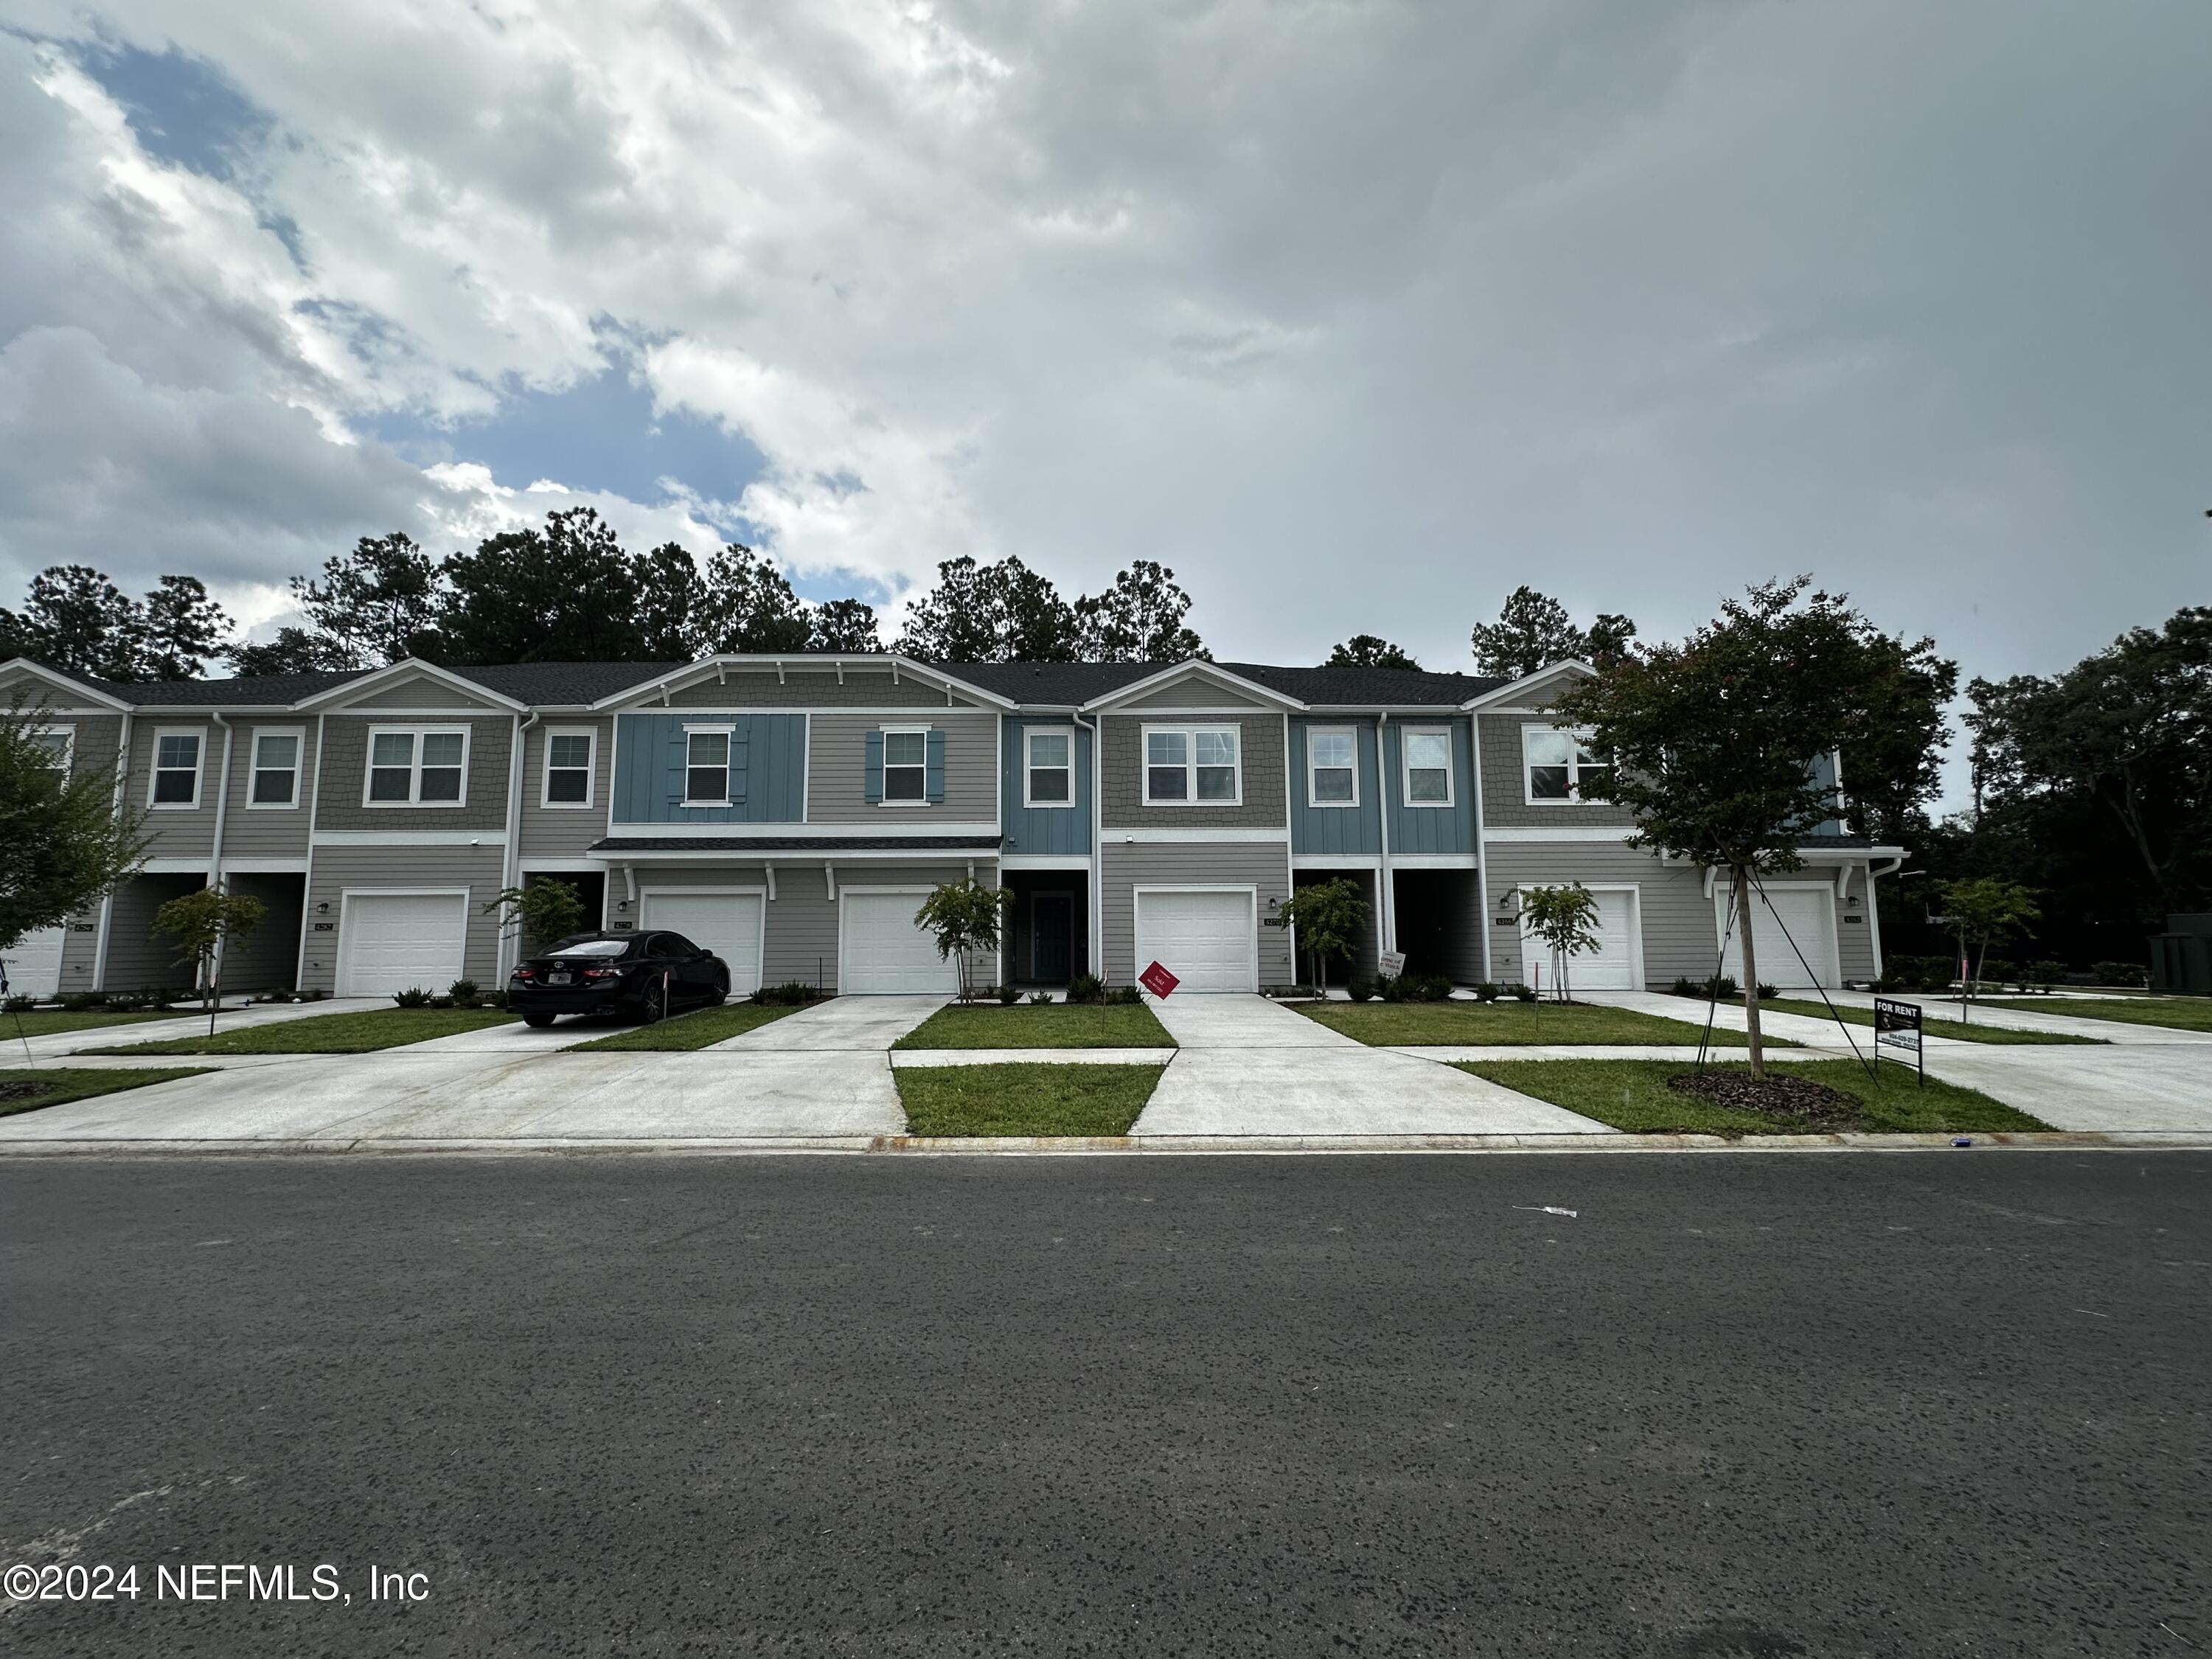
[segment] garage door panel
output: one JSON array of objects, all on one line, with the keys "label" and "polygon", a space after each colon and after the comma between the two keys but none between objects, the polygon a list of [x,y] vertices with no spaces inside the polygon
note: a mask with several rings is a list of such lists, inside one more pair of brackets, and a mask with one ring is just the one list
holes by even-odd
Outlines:
[{"label": "garage door panel", "polygon": [[[1623,990],[1641,988],[1636,971],[1636,932],[1640,924],[1637,894],[1625,890],[1600,890],[1590,892],[1596,911],[1594,928],[1599,940],[1595,950],[1577,952],[1567,960],[1566,970],[1570,990]],[[1533,968],[1540,963],[1546,976],[1557,972],[1548,945],[1524,927],[1522,934],[1523,963]]]},{"label": "garage door panel", "polygon": [[1181,981],[1180,991],[1225,993],[1257,991],[1254,896],[1243,891],[1139,891],[1135,894],[1136,969],[1139,972],[1157,960]]},{"label": "garage door panel", "polygon": [[[1818,887],[1769,885],[1763,896],[1755,890],[1752,896],[1753,950],[1759,980],[1782,988],[1806,988],[1816,985],[1832,988],[1838,984],[1832,890],[1824,884]],[[1726,973],[1741,976],[1740,945],[1728,927],[1731,899],[1724,889],[1716,893],[1717,925],[1729,938]]]},{"label": "garage door panel", "polygon": [[466,894],[396,894],[356,893],[345,897],[337,985],[339,995],[380,995],[416,988],[441,991],[463,975],[468,909]]},{"label": "garage door panel", "polygon": [[648,890],[641,898],[642,927],[674,932],[720,957],[729,968],[732,996],[749,996],[760,988],[760,968],[764,900],[759,894],[656,892]]},{"label": "garage door panel", "polygon": [[913,917],[927,894],[921,892],[872,893],[848,890],[840,893],[841,927],[840,991],[846,994],[956,994],[959,987],[957,961],[939,956],[935,939],[915,924]]},{"label": "garage door panel", "polygon": [[10,994],[49,997],[58,992],[66,935],[65,927],[57,927],[27,933],[8,951],[3,961]]}]

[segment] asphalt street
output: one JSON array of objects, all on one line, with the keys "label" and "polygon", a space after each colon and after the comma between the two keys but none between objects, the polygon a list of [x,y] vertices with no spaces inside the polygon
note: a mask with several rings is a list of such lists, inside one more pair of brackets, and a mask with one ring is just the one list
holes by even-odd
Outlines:
[{"label": "asphalt street", "polygon": [[[1687,1658],[2212,1653],[2211,1156],[1976,1151],[1936,1153],[1182,1158],[347,1158],[13,1162],[0,1165],[0,1562],[139,1569],[137,1600],[0,1603],[0,1647],[18,1654],[1575,1655]],[[240,1567],[224,1600],[186,1601],[191,1565]]]}]

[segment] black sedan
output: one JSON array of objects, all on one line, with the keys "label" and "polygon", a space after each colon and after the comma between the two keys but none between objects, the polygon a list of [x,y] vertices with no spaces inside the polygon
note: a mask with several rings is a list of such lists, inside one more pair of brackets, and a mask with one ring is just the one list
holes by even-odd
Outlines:
[{"label": "black sedan", "polygon": [[720,1004],[727,999],[732,981],[726,963],[678,933],[655,932],[582,933],[568,938],[517,965],[507,985],[507,1005],[531,1027],[544,1027],[562,1014],[627,1013],[649,1024],[677,1008]]}]

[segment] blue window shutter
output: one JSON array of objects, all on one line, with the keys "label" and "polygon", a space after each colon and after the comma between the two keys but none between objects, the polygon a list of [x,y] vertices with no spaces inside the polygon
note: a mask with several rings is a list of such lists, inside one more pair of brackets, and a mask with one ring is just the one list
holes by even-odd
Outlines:
[{"label": "blue window shutter", "polygon": [[866,733],[865,767],[865,799],[871,804],[879,804],[883,799],[884,735],[879,730]]},{"label": "blue window shutter", "polygon": [[664,781],[669,807],[680,810],[686,793],[688,755],[687,735],[679,722],[664,718],[666,759],[664,769]]},{"label": "blue window shutter", "polygon": [[926,792],[928,803],[934,805],[942,803],[944,796],[945,733],[940,730],[933,728],[927,732],[926,744]]},{"label": "blue window shutter", "polygon": [[732,736],[729,756],[729,800],[733,806],[742,806],[745,802],[747,789],[749,742],[747,724],[740,720]]}]

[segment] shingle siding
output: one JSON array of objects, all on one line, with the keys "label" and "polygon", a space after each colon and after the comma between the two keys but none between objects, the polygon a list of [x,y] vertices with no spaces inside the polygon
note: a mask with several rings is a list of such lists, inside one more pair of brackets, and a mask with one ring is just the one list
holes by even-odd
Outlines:
[{"label": "shingle siding", "polygon": [[1110,828],[1231,828],[1282,830],[1287,828],[1285,762],[1285,720],[1277,714],[1199,719],[1190,723],[1239,727],[1243,804],[1237,806],[1181,805],[1146,806],[1143,801],[1143,727],[1149,722],[1137,716],[1109,715],[1103,718],[1103,823]]},{"label": "shingle siding", "polygon": [[1633,820],[1626,808],[1607,804],[1556,803],[1532,804],[1528,801],[1522,732],[1528,726],[1547,726],[1553,723],[1546,716],[1479,715],[1481,732],[1483,814],[1489,827],[1627,827]]},{"label": "shingle siding", "polygon": [[484,696],[459,689],[427,675],[412,674],[386,684],[368,694],[345,701],[343,706],[345,710],[492,710],[496,707]]},{"label": "shingle siding", "polygon": [[[315,823],[319,830],[457,831],[463,830],[505,830],[508,763],[514,721],[506,715],[417,721],[333,714],[324,721],[325,763],[317,794]],[[465,803],[459,807],[371,806],[365,804],[370,729],[374,726],[468,726],[471,730]]]},{"label": "shingle siding", "polygon": [[1219,684],[1201,676],[1193,675],[1146,694],[1121,706],[1123,710],[1132,712],[1194,709],[1263,712],[1270,706],[1258,697]]}]

